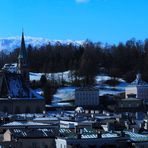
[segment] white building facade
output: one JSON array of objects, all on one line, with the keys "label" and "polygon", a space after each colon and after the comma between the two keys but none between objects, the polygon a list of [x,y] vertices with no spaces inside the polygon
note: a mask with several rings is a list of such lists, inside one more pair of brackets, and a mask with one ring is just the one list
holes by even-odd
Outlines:
[{"label": "white building facade", "polygon": [[136,78],[130,85],[126,87],[125,92],[126,98],[136,98],[144,100],[146,102],[148,102],[148,83],[146,82],[141,79],[141,74],[137,74]]}]

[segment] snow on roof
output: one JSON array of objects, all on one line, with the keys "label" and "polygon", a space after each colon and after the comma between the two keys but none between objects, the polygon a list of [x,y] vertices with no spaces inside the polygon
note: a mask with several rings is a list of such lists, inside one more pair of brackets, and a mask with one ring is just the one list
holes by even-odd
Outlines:
[{"label": "snow on roof", "polygon": [[2,69],[12,73],[16,73],[18,69],[17,67],[17,63],[12,63],[8,64],[5,64]]},{"label": "snow on roof", "polygon": [[106,134],[102,134],[102,138],[113,138],[120,137],[115,133],[104,133]]},{"label": "snow on roof", "polygon": [[111,119],[115,119],[116,117],[115,116],[111,116],[101,115],[102,116],[97,116],[94,118],[102,120]]},{"label": "snow on roof", "polygon": [[37,117],[39,118],[34,118],[33,121],[44,121],[42,120],[46,121],[57,120],[55,121],[60,120],[56,117]]},{"label": "snow on roof", "polygon": [[29,73],[30,75],[30,80],[33,80],[31,81],[36,80],[36,81],[40,80],[40,79],[43,74],[44,73],[35,73],[31,72]]},{"label": "snow on roof", "polygon": [[20,77],[13,77],[15,78],[8,77],[8,80],[9,84],[8,82],[10,90],[10,95],[13,97],[18,97],[22,96],[23,97],[27,97],[28,95],[27,89],[25,90],[20,79],[18,78]]},{"label": "snow on roof", "polygon": [[28,121],[30,122],[19,122],[13,121],[15,122],[6,123],[8,124],[3,124],[3,126],[29,126],[42,125],[49,125],[47,124],[34,122]]},{"label": "snow on roof", "polygon": [[62,102],[58,103],[52,103],[52,106],[55,107],[69,107],[67,106],[71,107],[73,105],[70,103],[66,102],[60,103]]},{"label": "snow on roof", "polygon": [[[98,138],[97,131],[94,130],[90,128],[84,128],[81,135],[81,138],[84,139]],[[77,134],[72,131],[69,129],[62,129],[62,127],[59,131],[63,137],[68,138],[77,138]],[[102,138],[115,138],[119,137],[117,133],[116,133],[106,132],[108,133],[103,133],[102,136]]]},{"label": "snow on roof", "polygon": [[124,90],[118,90],[114,89],[116,90],[108,89],[103,89],[105,90],[100,90],[99,92],[99,96],[108,95],[106,94],[114,95],[118,95],[120,93],[124,92]]},{"label": "snow on roof", "polygon": [[130,139],[137,142],[144,141],[148,141],[148,135],[144,135],[132,132],[128,131],[126,131],[125,134],[129,135]]},{"label": "snow on roof", "polygon": [[102,75],[104,76],[100,75],[98,76],[96,76],[96,82],[101,82],[106,81],[111,79],[111,77],[109,76]]},{"label": "snow on roof", "polygon": [[[116,134],[112,133],[105,133],[107,134],[102,134],[102,138],[115,138],[120,137]],[[97,134],[92,134],[94,133],[90,134],[82,134],[82,138],[86,139],[87,137],[87,139],[90,138],[88,139],[93,138],[97,138],[98,137]]]},{"label": "snow on roof", "polygon": [[26,138],[24,137],[28,138],[26,137],[34,138],[41,137],[39,138],[52,137],[50,136],[54,137],[54,133],[52,129],[26,129],[28,128],[22,129],[16,128],[14,129],[10,129],[8,130],[12,133],[12,137],[13,135],[16,139],[16,137],[23,138],[21,137]]},{"label": "snow on roof", "polygon": [[71,100],[75,98],[75,91],[76,87],[62,87],[64,88],[59,88],[55,94],[53,96],[53,103],[58,102],[61,100],[69,100],[67,99]]},{"label": "snow on roof", "polygon": [[35,90],[29,89],[31,93],[35,96],[36,99],[44,99],[44,97],[37,93],[36,92]]},{"label": "snow on roof", "polygon": [[[113,78],[107,75],[100,75],[96,76],[96,82],[98,83],[102,82],[113,79]],[[118,80],[120,82],[126,82],[121,78],[116,78],[116,80]]]},{"label": "snow on roof", "polygon": [[44,94],[43,93],[43,90],[40,88],[36,88],[38,89],[33,89],[34,92],[40,95]]},{"label": "snow on roof", "polygon": [[99,89],[95,87],[80,87],[75,90],[77,91],[99,91]]},{"label": "snow on roof", "polygon": [[83,107],[78,107],[74,110],[78,113],[83,113],[84,111]]}]

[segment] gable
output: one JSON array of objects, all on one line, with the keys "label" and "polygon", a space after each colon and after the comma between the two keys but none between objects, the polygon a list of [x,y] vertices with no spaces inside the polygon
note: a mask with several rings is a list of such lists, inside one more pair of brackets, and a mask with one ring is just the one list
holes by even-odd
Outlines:
[{"label": "gable", "polygon": [[5,97],[3,98],[8,97],[8,88],[6,82],[5,75],[2,73],[0,73],[0,97]]},{"label": "gable", "polygon": [[10,74],[6,76],[8,86],[9,90],[9,95],[13,98],[17,97],[18,98],[22,98],[29,97],[29,89],[28,91],[27,87],[24,86],[21,76],[16,74]]}]

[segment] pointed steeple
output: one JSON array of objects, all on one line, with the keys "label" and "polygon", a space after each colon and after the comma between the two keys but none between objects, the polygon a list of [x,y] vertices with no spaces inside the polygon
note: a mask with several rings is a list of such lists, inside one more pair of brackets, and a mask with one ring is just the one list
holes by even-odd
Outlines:
[{"label": "pointed steeple", "polygon": [[141,73],[139,73],[141,72],[137,73],[136,78],[129,86],[133,86],[134,84],[134,86],[141,85],[145,85],[143,86],[148,85],[148,83],[142,80]]},{"label": "pointed steeple", "polygon": [[24,33],[22,30],[21,45],[18,57],[18,73],[21,74],[23,79],[25,83],[29,84],[29,75],[28,60],[28,56],[25,44]]},{"label": "pointed steeple", "polygon": [[22,32],[22,36],[21,43],[21,48],[23,49],[27,48],[25,46],[24,33],[25,32]]},{"label": "pointed steeple", "polygon": [[137,73],[136,77],[137,81],[141,81],[142,80],[141,77],[141,73]]},{"label": "pointed steeple", "polygon": [[24,32],[22,32],[21,45],[18,58],[19,59],[23,60],[23,63],[26,64],[27,64],[27,53],[25,43],[24,36]]}]

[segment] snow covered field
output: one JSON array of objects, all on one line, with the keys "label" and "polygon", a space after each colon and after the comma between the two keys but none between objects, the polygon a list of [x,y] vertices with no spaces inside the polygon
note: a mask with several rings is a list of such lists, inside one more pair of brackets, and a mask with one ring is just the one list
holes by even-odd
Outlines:
[{"label": "snow covered field", "polygon": [[54,94],[53,98],[54,98],[53,102],[58,102],[63,100],[67,101],[65,100],[73,100],[74,98],[74,94],[76,87],[62,87],[64,88],[59,88],[55,94]]},{"label": "snow covered field", "polygon": [[[62,79],[62,77],[64,81],[69,82],[71,81],[70,71],[65,71],[67,72],[52,73],[46,74],[47,78],[47,79],[51,80],[53,78],[57,81],[63,80]],[[34,80],[39,81],[42,75],[45,75],[45,73],[34,73],[30,72],[30,80],[33,81]]]},{"label": "snow covered field", "polygon": [[[76,87],[64,87],[59,89],[58,89],[56,93],[55,93],[53,97],[54,99],[53,103],[54,102],[56,102],[72,100],[74,99],[74,95]],[[125,91],[125,86],[127,86],[127,84],[122,84],[120,85],[118,86],[120,87],[117,86],[113,88],[113,87],[104,86],[104,88],[100,88],[99,92],[100,96],[102,96],[106,94],[111,94],[116,95]],[[98,85],[97,87],[99,87]]]},{"label": "snow covered field", "polygon": [[[127,83],[122,79],[117,79],[119,82],[119,84],[113,87],[112,87],[108,85],[104,85],[103,82],[107,81],[105,80],[110,80],[111,78],[111,77],[103,75],[98,75],[100,76],[96,76],[96,88],[97,86],[100,90],[100,96],[107,94],[111,94],[115,95],[121,93],[125,91],[125,87],[129,84]],[[74,95],[76,87],[69,86],[67,87],[59,88],[55,94],[54,93],[53,99],[53,103],[57,103],[63,101],[74,100]],[[60,80],[63,76],[64,81],[69,82],[71,81],[70,72],[71,71],[67,71],[62,73],[57,73],[53,74],[56,81]],[[40,80],[40,78],[43,73],[30,73],[30,79],[33,80]],[[52,75],[52,74],[46,74],[48,79],[51,79]],[[37,90],[38,93],[42,93],[41,90]]]}]

